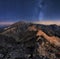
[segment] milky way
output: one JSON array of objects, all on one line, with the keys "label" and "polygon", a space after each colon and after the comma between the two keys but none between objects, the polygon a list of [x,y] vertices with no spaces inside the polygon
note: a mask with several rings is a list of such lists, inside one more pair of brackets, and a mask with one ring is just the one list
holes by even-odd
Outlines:
[{"label": "milky way", "polygon": [[44,8],[46,7],[45,2],[47,0],[38,0],[38,11],[39,9],[38,13],[39,11],[38,18],[39,20],[43,20],[44,16]]},{"label": "milky way", "polygon": [[39,3],[40,12],[39,13],[39,20],[42,20],[43,18],[43,13],[42,8],[44,7],[42,3],[43,3],[43,0],[40,0]]},{"label": "milky way", "polygon": [[51,20],[60,19],[60,0],[0,0],[0,22],[11,21],[15,22],[16,21],[24,20],[29,21],[33,21],[46,20]]}]

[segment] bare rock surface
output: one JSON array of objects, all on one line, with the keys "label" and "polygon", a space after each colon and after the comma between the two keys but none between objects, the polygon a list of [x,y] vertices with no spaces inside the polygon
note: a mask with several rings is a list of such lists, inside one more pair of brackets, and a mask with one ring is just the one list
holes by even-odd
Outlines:
[{"label": "bare rock surface", "polygon": [[[1,34],[0,32],[0,59],[59,59],[60,57],[60,48],[53,46],[55,45],[50,44],[50,42],[48,41],[43,37],[42,36],[38,38],[36,35],[37,33],[36,29],[35,29],[31,26],[34,26],[38,29],[40,29],[49,36],[54,36],[60,38],[60,26],[54,25],[56,24],[52,25],[48,25],[36,24],[21,22],[16,22],[18,23],[13,24],[5,29],[4,28]],[[31,29],[34,29],[34,31],[31,31]]]}]

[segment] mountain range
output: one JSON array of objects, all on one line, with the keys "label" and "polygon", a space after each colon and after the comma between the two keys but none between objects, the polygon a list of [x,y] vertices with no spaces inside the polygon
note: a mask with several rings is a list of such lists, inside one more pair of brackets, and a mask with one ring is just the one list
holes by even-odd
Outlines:
[{"label": "mountain range", "polygon": [[[2,28],[1,26],[0,31],[0,59],[56,59],[60,58],[60,52],[59,54],[60,50],[60,44],[59,47],[54,45],[54,44],[55,40],[54,43],[52,39],[50,43],[49,39],[52,37],[54,37],[56,40],[57,42],[59,40],[60,42],[60,26],[59,26],[55,24],[51,25],[47,25],[32,23],[27,22],[19,21],[21,22],[17,22],[9,26],[5,27]],[[47,37],[46,38],[42,35],[45,35],[41,33],[45,33]],[[48,37],[49,37],[48,41],[47,38]],[[37,36],[38,33],[39,36]],[[57,36],[58,39],[56,39]]]}]

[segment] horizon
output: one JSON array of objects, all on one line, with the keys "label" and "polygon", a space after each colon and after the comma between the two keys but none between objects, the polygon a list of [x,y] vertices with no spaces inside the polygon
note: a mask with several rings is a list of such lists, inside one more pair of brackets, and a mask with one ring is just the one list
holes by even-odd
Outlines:
[{"label": "horizon", "polygon": [[[47,21],[23,21],[25,22],[29,22],[33,23],[38,24],[50,25],[53,24],[60,25],[60,21],[59,20],[57,21],[58,20],[53,21],[49,20],[50,21],[45,20]],[[17,22],[21,22],[20,21],[10,22],[12,21],[8,22],[0,22],[0,25],[11,25]]]}]

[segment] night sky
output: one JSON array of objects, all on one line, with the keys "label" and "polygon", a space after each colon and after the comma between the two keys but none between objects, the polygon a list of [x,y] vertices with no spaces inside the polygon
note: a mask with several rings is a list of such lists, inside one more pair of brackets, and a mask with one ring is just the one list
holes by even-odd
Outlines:
[{"label": "night sky", "polygon": [[60,0],[0,0],[0,22],[2,22],[11,21],[11,22],[23,20],[29,21],[33,21],[46,20],[60,20]]}]

